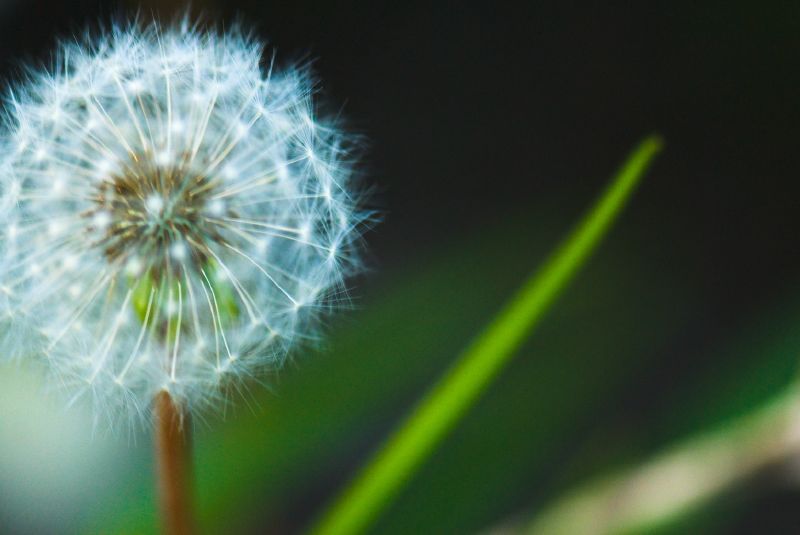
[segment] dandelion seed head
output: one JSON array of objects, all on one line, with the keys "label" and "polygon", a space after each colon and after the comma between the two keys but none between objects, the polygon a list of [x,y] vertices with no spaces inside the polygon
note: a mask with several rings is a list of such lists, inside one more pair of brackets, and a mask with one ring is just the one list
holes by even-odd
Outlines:
[{"label": "dandelion seed head", "polygon": [[75,398],[90,397],[103,417],[146,415],[155,394],[164,389],[191,410],[219,404],[227,383],[279,367],[295,343],[316,338],[320,316],[340,299],[346,277],[359,269],[359,231],[366,218],[352,184],[352,138],[314,112],[314,83],[305,68],[263,69],[263,46],[237,28],[226,32],[202,31],[189,25],[161,26],[156,23],[113,28],[102,36],[60,45],[52,70],[34,71],[9,93],[5,157],[0,163],[0,254],[1,305],[9,324],[26,325],[25,336],[10,334],[4,342],[12,354],[22,347],[45,356],[61,384],[73,386]]}]

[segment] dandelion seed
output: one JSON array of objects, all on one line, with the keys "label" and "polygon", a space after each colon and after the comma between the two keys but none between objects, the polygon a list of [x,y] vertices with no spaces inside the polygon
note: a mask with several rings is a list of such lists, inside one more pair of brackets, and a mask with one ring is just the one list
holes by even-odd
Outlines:
[{"label": "dandelion seed", "polygon": [[[262,45],[236,28],[225,33],[201,31],[185,23],[179,26],[139,25],[113,29],[106,36],[60,45],[54,70],[33,73],[8,95],[7,146],[0,170],[0,282],[8,315],[43,335],[37,346],[62,383],[91,398],[103,420],[110,415],[138,415],[163,391],[190,411],[219,403],[225,383],[280,365],[295,340],[315,338],[319,313],[340,298],[345,277],[358,268],[358,230],[367,215],[360,210],[352,187],[351,140],[333,123],[314,115],[312,79],[303,67],[267,72],[262,67]],[[29,347],[32,341],[10,335],[8,343]]]}]

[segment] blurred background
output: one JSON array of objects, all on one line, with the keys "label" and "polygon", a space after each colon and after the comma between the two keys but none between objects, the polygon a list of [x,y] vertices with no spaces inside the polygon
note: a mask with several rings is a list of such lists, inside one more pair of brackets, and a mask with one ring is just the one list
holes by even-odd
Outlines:
[{"label": "blurred background", "polygon": [[[344,115],[351,129],[368,139],[362,171],[385,220],[368,234],[370,272],[352,283],[355,308],[333,321],[325,351],[305,351],[265,389],[258,387],[234,412],[198,421],[196,443],[199,513],[208,533],[301,533],[415,402],[574,224],[639,138],[657,130],[667,146],[612,233],[516,358],[374,525],[374,533],[463,533],[491,531],[530,518],[578,485],[637,463],[698,433],[722,427],[778,395],[792,380],[800,354],[800,183],[797,169],[800,72],[800,4],[731,2],[608,3],[533,2],[515,7],[485,3],[272,2],[260,0],[192,1],[211,23],[241,20],[275,48],[279,63],[310,59],[321,81],[323,110]],[[146,533],[155,528],[150,438],[146,432],[93,432],[89,417],[45,395],[36,369],[13,366],[0,374],[0,530],[4,533]],[[800,480],[796,465],[784,464],[748,476],[704,504],[659,526],[659,533],[796,533]],[[0,73],[5,81],[19,79],[22,64],[47,64],[54,43],[134,12],[140,4],[90,1],[2,0],[0,7]],[[144,2],[140,13],[182,11],[177,2]]]}]

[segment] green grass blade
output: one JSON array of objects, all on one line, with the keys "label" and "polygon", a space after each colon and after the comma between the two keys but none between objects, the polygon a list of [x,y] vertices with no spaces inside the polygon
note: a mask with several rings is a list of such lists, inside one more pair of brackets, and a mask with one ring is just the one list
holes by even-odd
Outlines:
[{"label": "green grass blade", "polygon": [[367,528],[417,468],[478,398],[540,320],[558,295],[600,242],[662,145],[660,138],[652,136],[642,141],[629,157],[600,198],[575,229],[542,267],[534,273],[517,294],[485,330],[466,350],[441,380],[425,397],[384,446],[312,529],[315,534],[347,534],[360,532]]}]

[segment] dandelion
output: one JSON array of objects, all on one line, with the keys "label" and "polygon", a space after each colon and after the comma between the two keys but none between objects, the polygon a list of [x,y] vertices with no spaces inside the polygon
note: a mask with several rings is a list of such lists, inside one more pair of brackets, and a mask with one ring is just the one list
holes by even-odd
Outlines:
[{"label": "dandelion", "polygon": [[317,117],[312,103],[314,83],[304,68],[274,69],[262,62],[264,46],[238,29],[222,33],[202,31],[185,22],[177,26],[137,25],[115,28],[103,36],[60,45],[53,70],[34,71],[8,94],[7,132],[0,174],[0,304],[8,329],[6,352],[43,354],[60,384],[72,389],[74,398],[90,398],[98,415],[112,422],[145,417],[166,398],[181,415],[224,403],[223,392],[246,377],[279,367],[296,341],[315,338],[318,319],[343,293],[343,279],[359,267],[356,243],[364,216],[351,189],[351,141],[333,123]]}]

